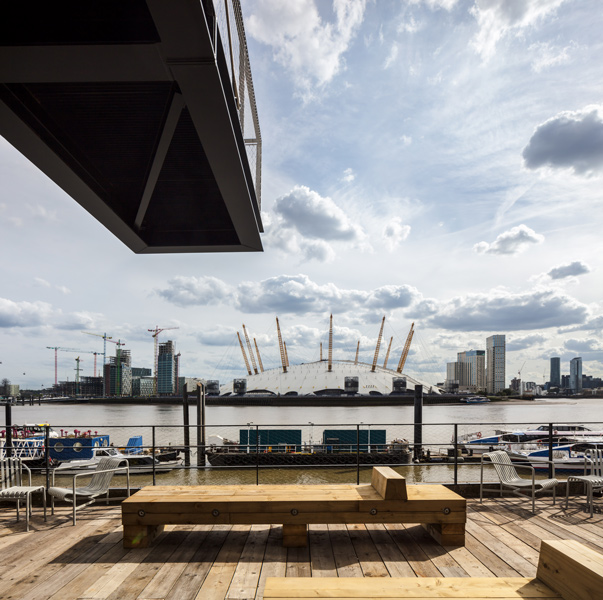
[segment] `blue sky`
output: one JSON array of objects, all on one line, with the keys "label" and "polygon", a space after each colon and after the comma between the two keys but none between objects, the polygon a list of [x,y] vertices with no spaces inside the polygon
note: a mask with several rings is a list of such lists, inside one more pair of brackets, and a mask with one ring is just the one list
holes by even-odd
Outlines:
[{"label": "blue sky", "polygon": [[[245,372],[236,337],[243,322],[258,342],[265,368],[279,364],[274,317],[279,315],[291,362],[318,359],[320,341],[327,342],[328,316],[332,311],[336,328],[335,358],[353,358],[359,338],[364,359],[371,361],[382,315],[386,315],[385,339],[394,338],[391,361],[397,360],[412,321],[417,331],[405,371],[434,384],[444,379],[445,365],[465,349],[484,348],[487,335],[505,332],[508,346],[507,381],[523,367],[522,378],[540,383],[548,377],[548,357],[561,355],[564,374],[572,357],[583,356],[585,374],[603,376],[601,253],[603,169],[603,13],[597,0],[414,0],[404,1],[250,0],[242,3],[263,140],[262,213],[266,228],[263,254],[136,256],[11,147],[0,138],[0,241],[4,258],[0,266],[0,376],[27,387],[53,383],[54,354],[46,345],[102,351],[102,342],[79,331],[103,332],[125,341],[139,367],[153,364],[153,343],[147,328],[179,327],[159,337],[176,341],[184,374],[226,381]],[[59,354],[59,379],[73,379],[76,353]],[[93,357],[84,355],[84,374],[92,373]]]}]

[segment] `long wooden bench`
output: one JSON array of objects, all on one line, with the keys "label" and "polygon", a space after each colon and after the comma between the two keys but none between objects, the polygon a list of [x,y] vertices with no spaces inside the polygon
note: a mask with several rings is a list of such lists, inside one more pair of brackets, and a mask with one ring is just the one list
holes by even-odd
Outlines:
[{"label": "long wooden bench", "polygon": [[513,599],[564,600],[600,600],[603,596],[603,555],[574,540],[559,540],[555,541],[542,541],[536,577],[465,578],[453,577],[436,578],[431,577],[377,578],[339,578],[335,577],[317,578],[267,578],[263,598],[267,600],[305,600],[309,599],[350,600],[391,600],[466,599],[509,600]]},{"label": "long wooden bench", "polygon": [[297,485],[151,486],[145,487],[121,503],[125,548],[146,547],[169,524],[283,524],[283,545],[290,547],[307,545],[307,528],[309,524],[386,523],[421,523],[437,541],[444,545],[465,545],[466,500],[442,485],[406,485],[406,479],[389,467],[373,467],[371,485]]}]

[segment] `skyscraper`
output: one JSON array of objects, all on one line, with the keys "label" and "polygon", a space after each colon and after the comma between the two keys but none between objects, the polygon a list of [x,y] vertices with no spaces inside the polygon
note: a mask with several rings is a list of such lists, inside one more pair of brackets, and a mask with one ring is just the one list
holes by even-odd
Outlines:
[{"label": "skyscraper", "polygon": [[487,364],[486,381],[486,385],[487,393],[491,394],[495,394],[505,389],[506,350],[505,335],[498,335],[489,336],[486,341],[486,359]]},{"label": "skyscraper", "polygon": [[159,344],[157,372],[157,393],[160,395],[172,395],[175,391],[176,370],[175,365],[175,349],[172,340],[165,343]]},{"label": "skyscraper", "polygon": [[582,357],[574,357],[570,362],[570,388],[573,393],[578,393],[582,391]]},{"label": "skyscraper", "polygon": [[561,382],[560,363],[560,357],[552,357],[550,360],[550,387],[560,387]]},{"label": "skyscraper", "polygon": [[457,353],[457,362],[470,363],[470,372],[468,385],[472,387],[474,391],[486,390],[485,352],[484,350],[471,350],[466,352]]}]

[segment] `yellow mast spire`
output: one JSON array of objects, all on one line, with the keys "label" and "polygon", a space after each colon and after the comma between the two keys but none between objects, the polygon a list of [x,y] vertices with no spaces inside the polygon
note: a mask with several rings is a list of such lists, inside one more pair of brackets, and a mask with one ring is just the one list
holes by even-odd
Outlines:
[{"label": "yellow mast spire", "polygon": [[247,331],[245,325],[243,324],[242,326],[249,354],[253,368],[255,374],[258,374],[258,370],[256,364],[254,354],[253,354],[251,345]]},{"label": "yellow mast spire", "polygon": [[255,337],[254,339],[254,343],[257,355],[259,367],[261,372],[264,372],[264,370],[260,354],[258,346]]},{"label": "yellow mast spire", "polygon": [[414,336],[414,322],[413,322],[410,329],[400,360],[398,365],[397,372],[402,373],[408,354],[413,336]]},{"label": "yellow mast spire", "polygon": [[371,372],[375,372],[375,371],[377,364],[378,358],[381,342],[383,331],[385,319],[385,315],[382,319],[381,327],[380,328],[379,335],[375,351],[373,363],[372,367]]},{"label": "yellow mast spire", "polygon": [[329,337],[328,360],[328,372],[332,372],[332,358],[333,336],[333,317],[331,313],[330,318]]},{"label": "yellow mast spire", "polygon": [[385,358],[383,366],[384,369],[387,368],[387,365],[390,353],[393,340],[393,336],[389,338],[391,339],[390,340]]},{"label": "yellow mast spire", "polygon": [[239,333],[237,330],[237,335],[245,363],[248,372],[248,376],[252,374],[249,364],[249,362]]},{"label": "yellow mast spire", "polygon": [[286,359],[280,328],[278,317],[276,317],[277,332],[278,336],[279,346],[283,371],[285,373],[287,372],[287,368]]}]

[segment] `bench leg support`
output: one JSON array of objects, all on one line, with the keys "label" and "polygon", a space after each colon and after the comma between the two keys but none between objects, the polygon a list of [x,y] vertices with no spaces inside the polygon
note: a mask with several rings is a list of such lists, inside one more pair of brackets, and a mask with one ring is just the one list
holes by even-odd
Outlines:
[{"label": "bench leg support", "polygon": [[299,525],[297,524],[283,524],[283,547],[305,547],[308,543],[308,526],[304,524]]},{"label": "bench leg support", "polygon": [[152,542],[164,529],[164,525],[123,525],[123,548],[147,548]]},{"label": "bench leg support", "polygon": [[465,546],[465,524],[461,523],[440,523],[436,524],[421,524],[431,536],[439,543],[443,546]]}]

